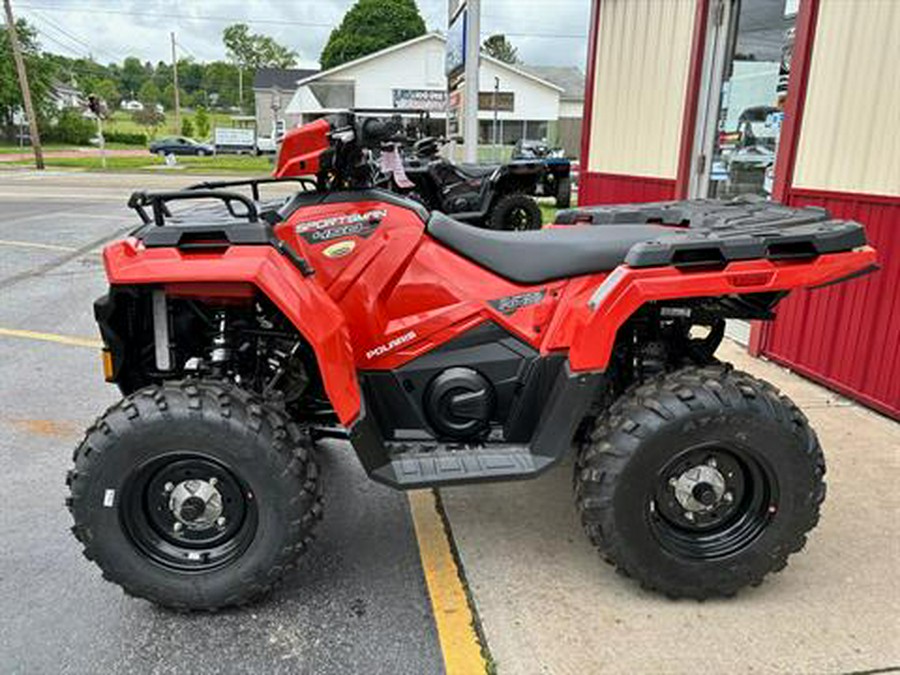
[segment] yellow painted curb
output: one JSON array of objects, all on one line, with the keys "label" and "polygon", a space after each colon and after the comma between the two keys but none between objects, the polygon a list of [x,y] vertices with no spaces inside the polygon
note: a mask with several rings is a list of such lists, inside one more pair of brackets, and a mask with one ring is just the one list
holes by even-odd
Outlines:
[{"label": "yellow painted curb", "polygon": [[57,334],[45,333],[24,330],[0,328],[0,336],[3,336],[52,342],[66,345],[99,349],[103,347],[103,343],[99,340],[61,335]]},{"label": "yellow painted curb", "polygon": [[438,513],[433,493],[429,490],[418,490],[407,493],[421,559],[447,675],[483,675],[486,671],[486,664],[482,656],[480,644],[474,628],[474,621],[441,518]]}]

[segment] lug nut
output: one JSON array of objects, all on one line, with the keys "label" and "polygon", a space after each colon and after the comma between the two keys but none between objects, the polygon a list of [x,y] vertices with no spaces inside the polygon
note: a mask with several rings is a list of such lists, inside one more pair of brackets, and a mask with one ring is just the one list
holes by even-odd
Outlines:
[{"label": "lug nut", "polygon": [[669,486],[674,488],[677,484],[678,483],[678,479],[674,477],[673,477],[669,479],[668,484]]},{"label": "lug nut", "polygon": [[225,526],[226,522],[226,518],[224,516],[220,516],[216,521],[217,526],[221,528]]},{"label": "lug nut", "polygon": [[695,516],[693,512],[689,511],[686,511],[684,515],[687,520],[693,522],[695,518]]},{"label": "lug nut", "polygon": [[710,457],[707,462],[707,465],[714,468],[717,466],[717,462],[715,458],[714,457]]},{"label": "lug nut", "polygon": [[183,527],[182,523],[180,522],[175,522],[173,526],[173,529],[176,533],[181,531]]},{"label": "lug nut", "polygon": [[172,482],[169,482],[165,483],[164,488],[165,492],[172,492],[174,489],[174,485]]},{"label": "lug nut", "polygon": [[734,498],[732,493],[731,492],[727,492],[723,495],[722,499],[727,503],[732,503]]},{"label": "lug nut", "polygon": [[214,487],[217,483],[218,482],[216,478],[215,477],[211,477],[208,481],[209,485]]}]

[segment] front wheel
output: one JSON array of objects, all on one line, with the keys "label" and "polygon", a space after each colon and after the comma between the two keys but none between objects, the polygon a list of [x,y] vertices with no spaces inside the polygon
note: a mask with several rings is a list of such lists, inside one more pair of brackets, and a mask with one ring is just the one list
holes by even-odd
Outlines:
[{"label": "front wheel", "polygon": [[498,230],[516,231],[535,230],[540,229],[542,224],[542,217],[540,209],[535,200],[528,196],[520,193],[514,193],[499,198],[492,210],[489,219],[489,225],[491,229]]},{"label": "front wheel", "polygon": [[742,587],[760,583],[766,574],[783,569],[789,555],[804,547],[807,533],[816,525],[825,493],[823,456],[815,434],[798,408],[771,385],[724,365],[685,368],[638,387],[620,398],[598,421],[580,453],[575,472],[576,503],[587,535],[607,560],[648,588],[675,597],[703,598],[732,595]]},{"label": "front wheel", "polygon": [[67,478],[71,494],[68,504],[74,520],[73,532],[84,547],[84,555],[100,567],[106,579],[118,584],[128,593],[171,608],[212,610],[250,602],[267,593],[306,547],[321,512],[319,474],[310,446],[297,427],[280,412],[231,384],[208,381],[187,381],[143,388],[109,409],[88,431],[75,453],[75,466]]}]

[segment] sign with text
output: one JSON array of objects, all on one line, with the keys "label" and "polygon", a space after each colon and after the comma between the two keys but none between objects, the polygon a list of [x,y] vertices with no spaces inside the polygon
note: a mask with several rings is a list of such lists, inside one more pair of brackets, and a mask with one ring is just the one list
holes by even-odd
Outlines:
[{"label": "sign with text", "polygon": [[495,100],[497,112],[514,112],[514,92],[479,92],[478,109],[486,112],[495,110]]},{"label": "sign with text", "polygon": [[394,108],[401,109],[408,109],[437,112],[446,110],[447,104],[447,92],[443,90],[411,89],[392,89],[392,103]]},{"label": "sign with text", "polygon": [[445,72],[448,77],[457,73],[464,69],[465,65],[465,49],[466,21],[467,13],[464,8],[453,20],[448,29],[445,57]]}]

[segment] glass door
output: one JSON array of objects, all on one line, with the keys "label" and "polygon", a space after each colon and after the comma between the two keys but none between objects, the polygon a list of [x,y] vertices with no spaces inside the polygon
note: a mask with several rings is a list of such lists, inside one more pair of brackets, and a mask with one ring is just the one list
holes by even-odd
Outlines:
[{"label": "glass door", "polygon": [[717,0],[712,3],[704,68],[706,75],[702,84],[690,193],[694,197],[732,198],[741,195],[756,195],[770,199],[775,177],[775,162],[783,119],[799,0]]}]

